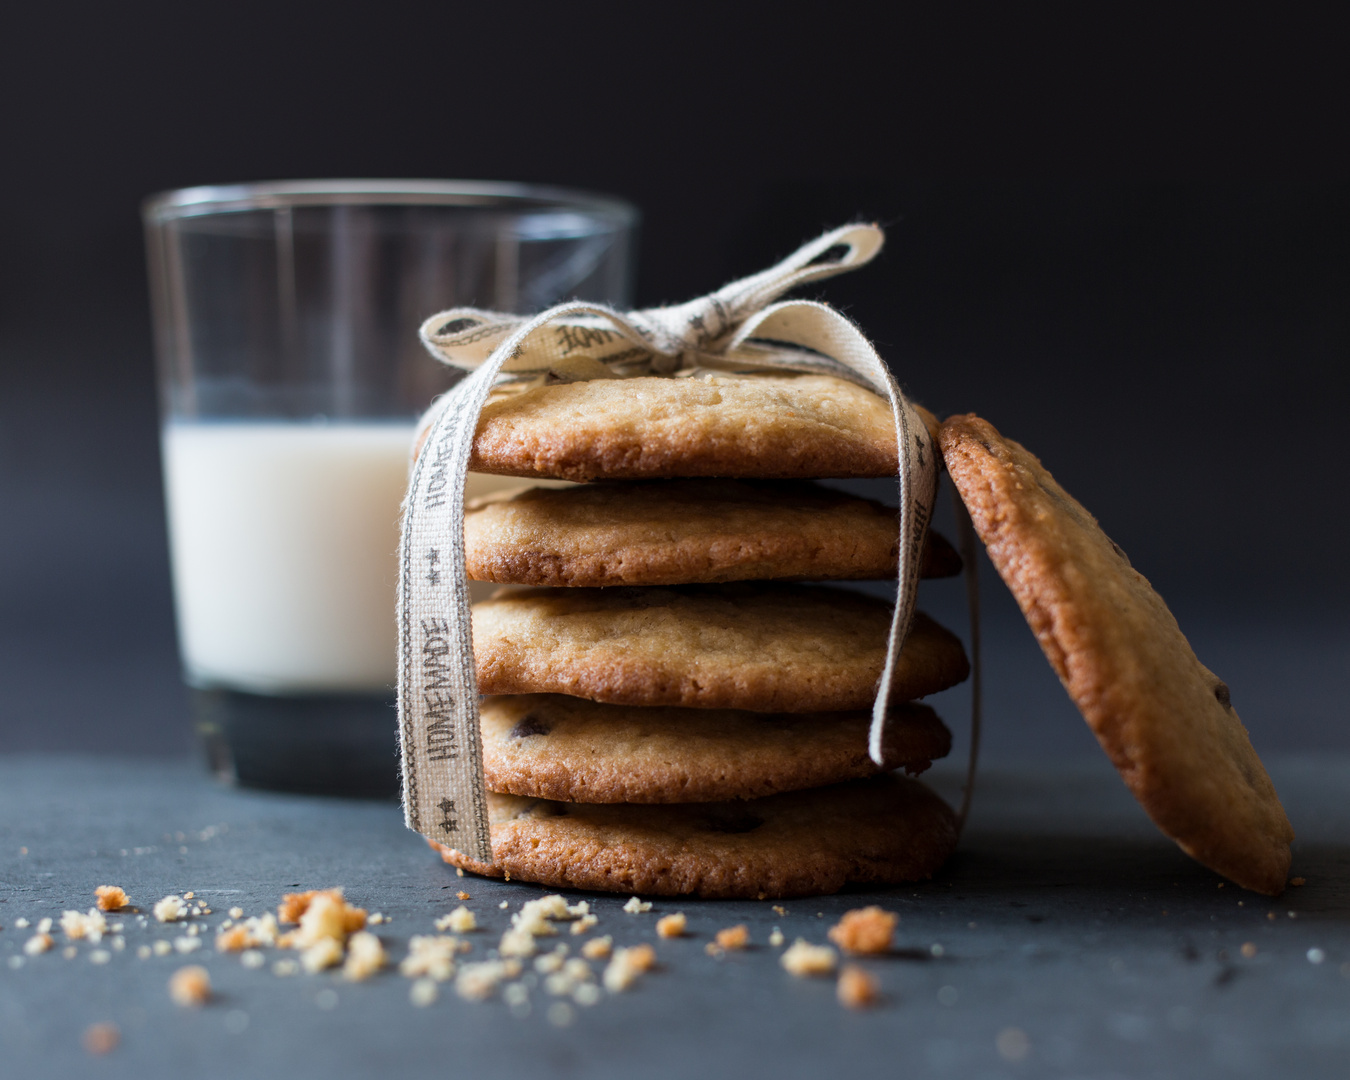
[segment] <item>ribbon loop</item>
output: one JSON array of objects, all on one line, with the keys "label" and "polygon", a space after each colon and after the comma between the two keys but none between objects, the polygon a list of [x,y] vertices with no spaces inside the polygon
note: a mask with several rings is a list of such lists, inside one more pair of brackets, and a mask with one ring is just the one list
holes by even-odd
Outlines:
[{"label": "ribbon loop", "polygon": [[[543,340],[527,351],[519,347],[500,369],[513,374],[549,371],[555,360],[581,352],[604,364],[646,365],[647,373],[668,374],[682,367],[694,367],[696,357],[723,354],[745,319],[791,289],[856,268],[871,260],[880,249],[885,236],[876,225],[855,224],[828,232],[769,269],[734,282],[709,295],[683,304],[622,314],[603,305],[567,303],[548,309],[549,322],[556,323],[551,341]],[[425,320],[418,333],[425,346],[438,360],[464,370],[476,370],[528,320],[519,316],[463,306],[438,313]]]}]

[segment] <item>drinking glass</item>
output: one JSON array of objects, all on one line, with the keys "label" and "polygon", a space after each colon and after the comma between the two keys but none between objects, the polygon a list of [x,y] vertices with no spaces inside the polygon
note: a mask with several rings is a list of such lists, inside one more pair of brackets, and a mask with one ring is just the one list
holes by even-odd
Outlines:
[{"label": "drinking glass", "polygon": [[326,180],[191,188],[152,196],[143,206],[160,377],[163,466],[180,655],[197,725],[214,772],[242,784],[291,790],[382,796],[397,791],[395,692],[398,522],[415,419],[458,375],[428,357],[416,335],[422,319],[439,310],[461,305],[528,313],[572,297],[629,306],[637,213],[615,198],[527,185],[441,181]]}]

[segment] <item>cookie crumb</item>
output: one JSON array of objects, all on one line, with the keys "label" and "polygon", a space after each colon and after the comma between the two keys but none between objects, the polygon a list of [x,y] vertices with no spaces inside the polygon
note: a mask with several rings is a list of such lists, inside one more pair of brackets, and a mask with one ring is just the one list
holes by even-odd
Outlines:
[{"label": "cookie crumb", "polygon": [[153,906],[153,914],[156,920],[162,923],[175,922],[187,917],[187,906],[184,902],[182,897],[175,894],[164,897]]},{"label": "cookie crumb", "polygon": [[68,945],[62,950],[62,954],[65,959],[73,959],[79,954],[75,945]]},{"label": "cookie crumb", "polygon": [[498,946],[500,955],[510,957],[528,957],[533,955],[536,949],[534,936],[526,929],[516,928],[507,931],[503,934]]},{"label": "cookie crumb", "polygon": [[28,928],[30,924],[28,919],[21,917],[15,921],[14,925],[16,929],[24,929]]},{"label": "cookie crumb", "polygon": [[329,937],[323,937],[306,947],[300,956],[300,964],[308,973],[313,974],[336,965],[343,960],[343,945],[336,939]]},{"label": "cookie crumb", "polygon": [[583,958],[571,958],[564,963],[562,973],[575,983],[588,982],[593,979],[593,971]]},{"label": "cookie crumb", "polygon": [[576,1003],[585,1007],[589,1007],[598,1003],[603,995],[599,987],[592,983],[586,982],[578,985],[573,989],[572,996]]},{"label": "cookie crumb", "polygon": [[735,926],[722,929],[715,934],[715,942],[718,947],[725,950],[738,950],[745,949],[750,943],[750,937],[747,925],[740,924]]},{"label": "cookie crumb", "polygon": [[128,904],[128,896],[121,887],[104,885],[96,888],[95,892],[98,908],[105,912],[119,911]]},{"label": "cookie crumb", "polygon": [[211,998],[211,984],[208,972],[205,968],[197,965],[191,965],[178,970],[169,978],[168,987],[171,999],[180,1006],[201,1006]]},{"label": "cookie crumb", "polygon": [[293,976],[299,973],[300,966],[295,960],[289,959],[283,959],[276,962],[272,965],[272,971],[275,976],[280,977],[288,977]]},{"label": "cookie crumb", "polygon": [[435,929],[443,931],[447,930],[457,933],[465,933],[477,929],[476,917],[465,906],[461,905],[454,910],[438,919],[434,923]]},{"label": "cookie crumb", "polygon": [[460,943],[454,938],[445,936],[416,935],[410,940],[408,953],[399,966],[400,973],[408,977],[426,977],[438,982],[447,980],[452,977],[455,971],[454,957],[459,950]]},{"label": "cookie crumb", "polygon": [[772,947],[776,948],[782,946],[785,940],[781,929],[777,927],[773,927],[768,939],[768,944]]},{"label": "cookie crumb", "polygon": [[111,952],[103,949],[95,949],[89,955],[89,959],[92,964],[100,965],[108,963],[111,959]]},{"label": "cookie crumb", "polygon": [[28,939],[23,948],[24,953],[29,956],[36,956],[51,949],[55,941],[48,933],[38,933]]},{"label": "cookie crumb", "polygon": [[571,932],[574,935],[581,935],[588,931],[598,923],[598,917],[593,914],[585,914],[572,923]]},{"label": "cookie crumb", "polygon": [[303,893],[291,893],[283,894],[282,902],[277,907],[277,918],[280,924],[285,925],[298,923],[301,917],[319,891],[311,890]]},{"label": "cookie crumb", "polygon": [[1251,942],[1247,942],[1242,945],[1240,950],[1241,954],[1244,958],[1253,958],[1257,953],[1257,946]]},{"label": "cookie crumb", "polygon": [[214,946],[217,952],[241,952],[250,947],[252,943],[250,935],[244,926],[235,926],[216,935]]},{"label": "cookie crumb", "polygon": [[63,912],[59,923],[68,940],[87,940],[93,943],[99,943],[108,926],[103,913],[92,907],[87,915],[72,910]]},{"label": "cookie crumb", "polygon": [[265,955],[260,950],[254,949],[248,949],[243,952],[240,957],[240,961],[242,966],[248,969],[257,969],[262,967],[266,961]]},{"label": "cookie crumb", "polygon": [[378,937],[368,931],[363,930],[355,933],[349,938],[347,956],[342,972],[344,977],[352,981],[362,981],[379,971],[385,965],[386,955],[383,946]]},{"label": "cookie crumb", "polygon": [[602,980],[606,989],[612,993],[622,992],[630,988],[637,979],[639,975],[648,971],[655,965],[655,952],[648,943],[630,948],[622,948],[615,951],[603,974]]},{"label": "cookie crumb", "polygon": [[665,938],[672,938],[684,935],[687,925],[687,918],[683,912],[662,916],[656,923],[656,931],[659,936]]},{"label": "cookie crumb", "polygon": [[798,977],[818,976],[832,974],[837,966],[837,953],[833,948],[823,945],[813,945],[799,937],[794,944],[781,955],[780,962],[789,973]]},{"label": "cookie crumb", "polygon": [[871,954],[884,953],[891,948],[894,930],[899,918],[895,913],[885,911],[878,906],[873,905],[865,908],[848,911],[835,926],[831,927],[828,932],[829,939],[845,951],[854,954]]},{"label": "cookie crumb", "polygon": [[610,956],[612,949],[612,937],[607,935],[602,937],[593,939],[585,943],[581,948],[581,954],[588,959],[595,960],[605,959]]},{"label": "cookie crumb", "polygon": [[879,996],[879,986],[876,978],[862,968],[855,965],[847,965],[840,971],[836,988],[837,997],[840,1003],[846,1007],[856,1009],[869,1007],[877,1003]]},{"label": "cookie crumb", "polygon": [[499,960],[463,965],[456,979],[455,988],[458,995],[468,1000],[484,1000],[494,994],[501,982],[519,972],[519,965]]},{"label": "cookie crumb", "polygon": [[470,894],[462,890],[459,890],[456,895],[457,899],[461,901],[466,901],[470,899]]},{"label": "cookie crumb", "polygon": [[230,908],[227,913],[230,918],[236,920],[240,919],[244,916],[244,912],[242,908],[236,906]]},{"label": "cookie crumb", "polygon": [[380,912],[374,912],[367,917],[367,926],[376,926],[381,925],[386,922],[386,917]]},{"label": "cookie crumb", "polygon": [[53,920],[49,917],[45,917],[38,921],[36,929],[38,934],[47,934],[51,931],[53,924]]},{"label": "cookie crumb", "polygon": [[622,910],[626,913],[631,914],[645,913],[651,911],[653,904],[650,902],[645,902],[636,896],[632,896],[623,906]]},{"label": "cookie crumb", "polygon": [[86,1028],[82,1036],[82,1044],[87,1053],[97,1056],[105,1055],[116,1049],[120,1042],[120,1030],[116,1024],[107,1022],[93,1024]]},{"label": "cookie crumb", "polygon": [[1296,887],[1300,887],[1306,884],[1306,878],[1300,876],[1290,878],[1289,885]]},{"label": "cookie crumb", "polygon": [[[336,888],[307,894],[304,909],[299,916],[299,929],[295,932],[293,947],[300,949],[307,949],[326,939],[337,942],[340,948],[349,935],[365,928],[367,912],[363,909],[354,907],[345,902],[342,889]],[[291,910],[298,906],[293,903]]]},{"label": "cookie crumb", "polygon": [[174,939],[172,944],[174,949],[181,954],[187,954],[200,948],[202,944],[200,938],[193,936],[181,936]]},{"label": "cookie crumb", "polygon": [[170,942],[166,940],[159,940],[153,943],[152,951],[155,956],[164,956],[169,955],[172,951],[172,946]]},{"label": "cookie crumb", "polygon": [[414,1007],[424,1008],[429,1006],[437,1000],[439,992],[436,982],[428,978],[421,978],[414,981],[409,991],[409,1000]]},{"label": "cookie crumb", "polygon": [[779,905],[773,905],[772,910],[781,917],[786,916],[787,912],[783,906]]}]

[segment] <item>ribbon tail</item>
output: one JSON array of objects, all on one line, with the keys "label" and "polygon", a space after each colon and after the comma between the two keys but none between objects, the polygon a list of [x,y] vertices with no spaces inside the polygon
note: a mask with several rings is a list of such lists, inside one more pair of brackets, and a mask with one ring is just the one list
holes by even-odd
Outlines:
[{"label": "ribbon tail", "polygon": [[913,620],[919,578],[922,541],[931,520],[936,495],[937,449],[923,422],[904,395],[894,377],[863,333],[843,315],[823,304],[806,301],[788,301],[773,305],[746,321],[732,341],[731,348],[743,348],[756,337],[803,347],[843,366],[889,400],[895,422],[898,462],[900,561],[895,602],[885,664],[875,700],[869,738],[869,753],[875,763],[883,764],[888,724],[892,723],[891,699],[896,667]]}]

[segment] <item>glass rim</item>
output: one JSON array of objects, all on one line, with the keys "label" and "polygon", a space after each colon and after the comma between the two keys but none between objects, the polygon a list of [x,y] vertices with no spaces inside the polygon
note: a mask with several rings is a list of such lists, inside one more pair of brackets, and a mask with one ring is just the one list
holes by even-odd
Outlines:
[{"label": "glass rim", "polygon": [[621,226],[633,227],[641,215],[634,205],[618,197],[562,187],[515,182],[412,179],[361,179],[357,178],[272,181],[187,187],[160,192],[143,199],[141,211],[147,225],[159,225],[187,218],[226,213],[311,206],[451,206],[508,208],[532,203],[563,210],[592,213],[613,218]]}]

